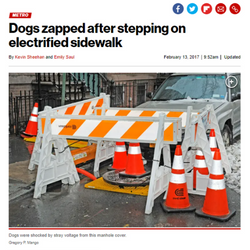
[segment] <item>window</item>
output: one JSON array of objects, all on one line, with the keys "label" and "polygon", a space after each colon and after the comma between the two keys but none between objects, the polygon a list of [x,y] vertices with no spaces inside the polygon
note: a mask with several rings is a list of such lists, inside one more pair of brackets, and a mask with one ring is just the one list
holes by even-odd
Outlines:
[{"label": "window", "polygon": [[216,75],[210,74],[206,75],[200,74],[202,75],[174,75],[168,78],[160,88],[157,92],[153,100],[174,100],[191,98],[192,99],[225,99],[226,94],[225,75]]},{"label": "window", "polygon": [[139,105],[145,102],[146,100],[146,84],[141,84],[137,86],[137,105]]},{"label": "window", "polygon": [[114,86],[114,106],[123,106],[123,86]]}]

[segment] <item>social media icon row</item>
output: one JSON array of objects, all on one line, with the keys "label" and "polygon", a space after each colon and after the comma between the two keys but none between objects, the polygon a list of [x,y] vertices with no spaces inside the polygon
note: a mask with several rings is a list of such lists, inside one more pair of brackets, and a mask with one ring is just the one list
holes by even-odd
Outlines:
[{"label": "social media icon row", "polygon": [[[215,11],[219,14],[223,14],[226,12],[227,8],[225,4],[221,3],[220,3],[215,6]],[[190,14],[196,14],[198,11],[198,6],[194,3],[190,3],[187,7],[187,12]],[[230,5],[229,9],[232,14],[237,14],[240,12],[241,8],[239,4],[235,3],[234,3]],[[211,13],[213,8],[212,7],[209,3],[206,3],[202,5],[201,8],[202,13],[206,14],[210,14]],[[181,14],[184,10],[183,4],[177,3],[173,6],[173,12],[176,14]]]}]

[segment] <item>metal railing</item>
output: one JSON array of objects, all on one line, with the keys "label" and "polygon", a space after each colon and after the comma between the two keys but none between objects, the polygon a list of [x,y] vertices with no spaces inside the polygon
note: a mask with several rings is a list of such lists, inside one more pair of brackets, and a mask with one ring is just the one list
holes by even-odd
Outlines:
[{"label": "metal railing", "polygon": [[161,82],[155,79],[142,79],[144,80],[122,81],[111,82],[104,84],[102,84],[102,89],[104,93],[110,94],[110,106],[113,107],[124,107],[133,108],[147,101],[147,97],[146,96],[147,92],[153,92],[160,86]]},{"label": "metal railing", "polygon": [[[66,79],[65,104],[67,104],[97,96],[102,92],[110,95],[110,103],[111,107],[124,107],[133,108],[147,101],[146,92],[154,92],[160,85],[162,81],[158,79],[129,80],[123,81],[112,81],[106,78],[103,74],[97,73],[66,73]],[[19,96],[13,96],[11,92],[9,99],[9,130],[10,134],[19,134],[25,130],[35,102],[38,102],[39,106],[39,111],[43,110],[45,106],[51,106],[52,108],[61,106],[62,94],[62,73],[37,73],[36,78],[31,84],[36,84],[39,86],[33,91],[20,91]],[[44,85],[44,83],[50,83],[50,85]]]},{"label": "metal railing", "polygon": [[17,135],[24,131],[26,127],[33,108],[35,103],[35,102],[39,102],[40,104],[39,110],[42,110],[44,106],[49,106],[53,107],[60,106],[61,99],[60,94],[59,92],[51,92],[43,94],[40,98],[37,94],[35,94],[31,91],[20,91],[20,95],[13,97],[12,93],[11,95],[10,93],[9,100],[9,130],[10,134],[15,134]]}]

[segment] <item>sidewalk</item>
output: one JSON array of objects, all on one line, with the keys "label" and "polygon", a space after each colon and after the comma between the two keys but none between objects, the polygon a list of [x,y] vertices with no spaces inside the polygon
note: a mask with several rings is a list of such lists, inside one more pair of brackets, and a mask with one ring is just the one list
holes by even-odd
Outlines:
[{"label": "sidewalk", "polygon": [[10,201],[21,196],[31,192],[34,190],[34,185],[36,178],[36,171],[28,171],[28,167],[30,156],[30,154],[26,146],[25,142],[22,138],[14,136],[10,136],[9,141],[9,199]]},{"label": "sidewalk", "polygon": [[[174,213],[168,214],[163,211],[160,204],[163,199],[163,194],[158,197],[155,201],[153,210],[150,215],[145,215],[146,196],[117,193],[100,190],[87,189],[83,186],[91,181],[89,178],[83,176],[80,182],[72,186],[57,184],[49,186],[46,194],[42,195],[41,199],[33,199],[34,183],[36,176],[36,171],[29,171],[28,167],[30,155],[26,147],[26,143],[19,137],[10,138],[10,148],[13,158],[10,159],[9,172],[10,201],[9,204],[9,227],[78,227],[82,228],[91,227],[186,227],[225,227],[240,228],[240,195],[231,189],[227,188],[227,193],[230,207],[236,210],[236,215],[226,222],[220,222],[204,218],[198,217],[193,213]],[[204,196],[193,195],[189,195],[190,203],[197,208],[203,207]],[[101,175],[106,172],[107,166],[102,166],[100,173]],[[21,161],[12,163],[13,159]],[[14,152],[12,147],[16,147]],[[18,152],[22,152],[19,157]],[[18,156],[13,156],[16,152]]]}]

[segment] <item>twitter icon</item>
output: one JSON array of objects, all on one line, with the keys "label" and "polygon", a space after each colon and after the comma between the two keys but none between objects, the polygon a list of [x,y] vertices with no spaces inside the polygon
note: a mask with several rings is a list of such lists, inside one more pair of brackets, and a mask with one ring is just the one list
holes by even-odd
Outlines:
[{"label": "twitter icon", "polygon": [[191,3],[187,6],[187,10],[189,14],[196,14],[198,10],[198,6],[196,4],[192,3]]}]

